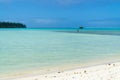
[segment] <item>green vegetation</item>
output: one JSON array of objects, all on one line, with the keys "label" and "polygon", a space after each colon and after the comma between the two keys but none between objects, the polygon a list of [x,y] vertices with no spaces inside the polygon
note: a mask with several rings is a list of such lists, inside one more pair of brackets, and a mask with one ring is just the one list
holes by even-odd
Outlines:
[{"label": "green vegetation", "polygon": [[83,29],[85,28],[82,26],[81,26],[77,29],[77,33],[78,32]]},{"label": "green vegetation", "polygon": [[8,22],[0,22],[0,28],[26,28],[26,25],[25,25],[21,23]]},{"label": "green vegetation", "polygon": [[84,27],[82,26],[80,26],[79,29],[84,29]]}]

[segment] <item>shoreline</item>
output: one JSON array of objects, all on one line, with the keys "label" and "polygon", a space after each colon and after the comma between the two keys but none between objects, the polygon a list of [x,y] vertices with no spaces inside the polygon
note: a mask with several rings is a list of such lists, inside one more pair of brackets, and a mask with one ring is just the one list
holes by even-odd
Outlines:
[{"label": "shoreline", "polygon": [[[116,75],[117,75],[119,74],[120,76],[120,60],[116,60],[118,61],[113,61],[100,64],[92,65],[81,67],[72,68],[67,70],[67,69],[63,71],[54,71],[49,73],[43,74],[38,74],[40,73],[36,74],[32,74],[18,77],[15,78],[1,79],[0,80],[79,80],[77,79],[84,80],[93,80],[93,78],[99,80],[107,80],[107,78],[108,77],[110,77],[115,73],[113,72],[118,71],[114,74]],[[91,76],[91,79],[86,79],[91,75],[93,74],[95,75],[93,76]],[[99,78],[101,79],[97,78],[99,75],[102,77]],[[108,79],[111,80],[118,80],[116,79]],[[107,76],[107,77],[104,77],[103,74]],[[79,77],[81,76],[85,75],[84,76],[86,77]],[[96,78],[95,74],[96,75],[98,76]],[[97,71],[99,72],[96,72]],[[69,77],[71,78],[68,78]]]}]

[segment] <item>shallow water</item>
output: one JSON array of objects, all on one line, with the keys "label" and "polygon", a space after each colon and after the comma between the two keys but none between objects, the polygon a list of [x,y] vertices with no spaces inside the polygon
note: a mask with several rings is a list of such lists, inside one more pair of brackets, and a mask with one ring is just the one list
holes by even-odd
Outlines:
[{"label": "shallow water", "polygon": [[[87,63],[95,60],[99,60],[108,59],[116,56],[120,56],[120,36],[108,35],[98,35],[82,33],[78,34],[74,33],[58,32],[52,30],[48,30],[30,29],[17,29],[11,30],[3,29],[5,30],[0,30],[0,74],[12,73],[20,70],[24,70],[28,69],[28,70],[37,68],[35,69],[42,68],[52,66],[56,66],[81,63]],[[111,32],[112,34],[112,29]]]}]

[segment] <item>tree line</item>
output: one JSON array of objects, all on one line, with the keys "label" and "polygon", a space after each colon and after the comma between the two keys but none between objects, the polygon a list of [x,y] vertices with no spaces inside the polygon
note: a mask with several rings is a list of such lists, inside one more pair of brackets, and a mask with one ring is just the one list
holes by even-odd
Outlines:
[{"label": "tree line", "polygon": [[26,25],[21,23],[9,22],[0,22],[0,28],[26,28]]}]

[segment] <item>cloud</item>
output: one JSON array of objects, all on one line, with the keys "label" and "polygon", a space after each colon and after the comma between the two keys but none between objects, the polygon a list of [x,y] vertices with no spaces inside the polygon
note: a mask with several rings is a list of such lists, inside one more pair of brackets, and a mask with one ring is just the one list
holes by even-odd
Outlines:
[{"label": "cloud", "polygon": [[10,19],[9,18],[5,19],[0,19],[0,21],[7,22],[15,22],[22,23],[26,23],[27,21],[28,20],[18,18],[14,18]]},{"label": "cloud", "polygon": [[103,27],[119,27],[120,25],[120,19],[102,19],[104,20],[100,19],[102,20],[93,20],[85,23],[90,26]]},{"label": "cloud", "polygon": [[118,2],[119,1],[120,2],[119,0],[0,0],[0,3],[5,3],[12,2],[21,1],[32,2],[30,1],[34,2],[46,4],[54,4],[67,5],[77,4],[88,3],[101,2]]},{"label": "cloud", "polygon": [[27,3],[32,2],[34,3],[35,1],[36,3],[48,5],[48,4],[52,5],[50,4],[55,5],[66,5],[79,4],[80,2],[84,2],[84,0],[0,0],[0,3],[5,3],[18,2],[29,2]]},{"label": "cloud", "polygon": [[120,2],[120,0],[52,0],[55,1],[59,4],[65,5],[69,5],[77,4],[90,3],[96,3],[94,4],[98,3],[96,4],[103,3],[101,4],[106,3],[107,3]]},{"label": "cloud", "polygon": [[14,2],[23,1],[25,0],[0,0],[0,3],[9,3]]},{"label": "cloud", "polygon": [[34,20],[36,23],[45,24],[53,24],[57,22],[57,20],[51,19],[36,19]]},{"label": "cloud", "polygon": [[101,25],[105,25],[109,24],[112,25],[116,25],[120,24],[119,21],[113,20],[98,20],[94,21],[88,23],[90,24],[94,24]]},{"label": "cloud", "polygon": [[46,4],[59,5],[72,5],[81,3],[86,2],[91,2],[88,0],[30,0],[41,4]]},{"label": "cloud", "polygon": [[57,3],[65,5],[73,4],[77,4],[83,2],[83,0],[56,0]]},{"label": "cloud", "polygon": [[11,2],[13,0],[0,0],[0,2],[5,3]]}]

